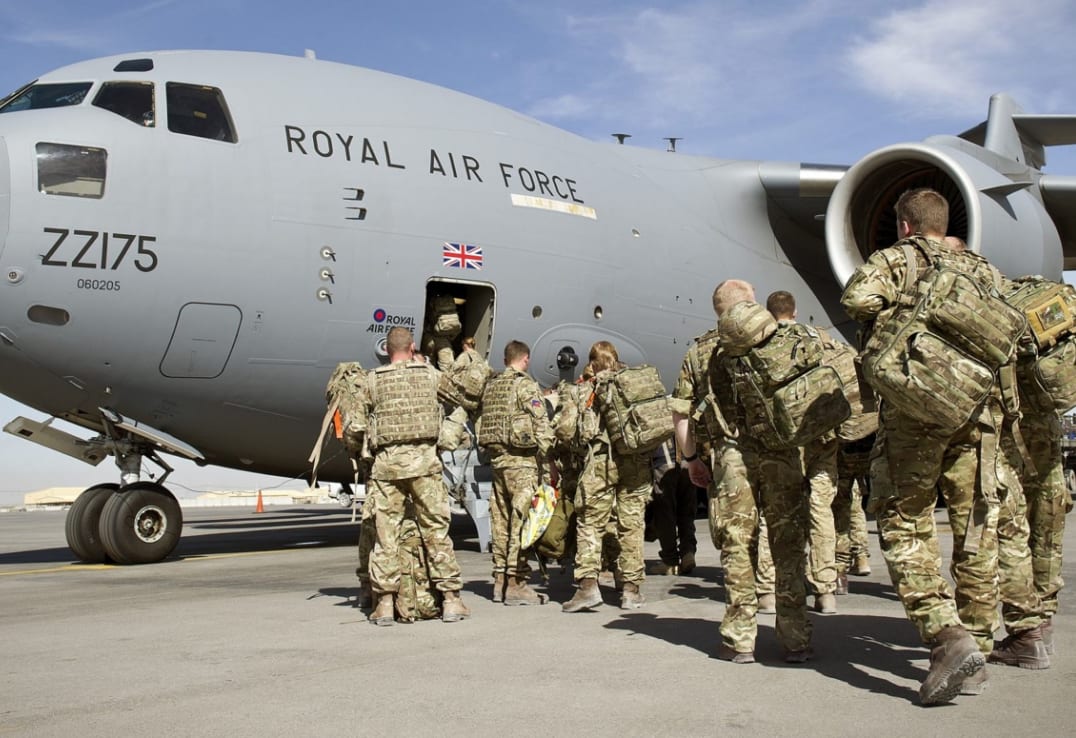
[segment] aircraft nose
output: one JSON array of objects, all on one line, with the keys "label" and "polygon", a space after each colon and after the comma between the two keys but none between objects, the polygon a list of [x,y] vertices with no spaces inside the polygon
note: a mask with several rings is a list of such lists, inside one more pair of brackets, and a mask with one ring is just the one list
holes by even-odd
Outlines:
[{"label": "aircraft nose", "polygon": [[5,139],[0,136],[0,257],[2,257],[9,227],[10,205],[10,170]]}]

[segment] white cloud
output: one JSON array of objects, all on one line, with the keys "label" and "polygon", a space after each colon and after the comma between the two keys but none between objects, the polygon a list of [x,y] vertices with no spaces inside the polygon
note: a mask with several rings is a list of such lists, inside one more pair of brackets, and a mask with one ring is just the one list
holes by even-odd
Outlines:
[{"label": "white cloud", "polygon": [[1018,97],[1057,99],[1050,80],[1054,79],[1059,65],[1070,70],[1069,42],[1075,27],[1073,10],[1066,0],[1026,0],[1018,4],[1007,0],[930,0],[915,7],[893,11],[870,24],[865,37],[852,45],[847,54],[849,73],[860,86],[890,101],[930,116],[944,115],[946,111],[982,108],[985,100],[994,92],[1009,91]]}]

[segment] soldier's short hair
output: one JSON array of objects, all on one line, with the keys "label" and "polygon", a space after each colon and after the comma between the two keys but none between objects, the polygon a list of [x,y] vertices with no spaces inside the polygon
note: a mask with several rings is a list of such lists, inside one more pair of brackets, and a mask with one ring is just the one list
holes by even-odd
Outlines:
[{"label": "soldier's short hair", "polygon": [[525,357],[530,355],[530,349],[526,343],[516,340],[512,340],[505,345],[504,354],[504,364],[508,366]]},{"label": "soldier's short hair", "polygon": [[401,326],[397,326],[390,329],[386,338],[386,349],[389,355],[397,354],[407,352],[413,344],[414,340],[413,335],[409,329]]},{"label": "soldier's short hair", "polygon": [[755,297],[753,285],[743,280],[735,279],[729,279],[722,282],[715,288],[712,298],[714,312],[719,317],[735,304],[745,301],[753,301]]},{"label": "soldier's short hair", "polygon": [[911,227],[913,232],[927,234],[945,234],[948,228],[949,212],[949,204],[945,197],[931,188],[918,188],[906,191],[902,194],[895,205],[896,216],[898,221],[906,221]]},{"label": "soldier's short hair", "polygon": [[588,357],[589,367],[596,374],[602,371],[616,369],[620,363],[618,353],[614,345],[608,341],[603,340],[594,343],[590,349]]},{"label": "soldier's short hair", "polygon": [[467,336],[462,339],[461,343],[462,349],[476,349],[476,339],[472,336]]},{"label": "soldier's short hair", "polygon": [[769,295],[766,302],[766,308],[777,320],[790,320],[794,318],[796,313],[796,302],[794,296],[789,292],[782,290],[778,290]]}]

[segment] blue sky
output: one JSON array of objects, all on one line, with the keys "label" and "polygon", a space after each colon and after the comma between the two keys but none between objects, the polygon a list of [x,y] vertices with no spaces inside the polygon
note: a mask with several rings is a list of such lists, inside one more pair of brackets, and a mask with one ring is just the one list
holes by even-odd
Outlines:
[{"label": "blue sky", "polygon": [[[326,1],[311,3],[244,0],[58,1],[0,0],[0,95],[46,71],[92,57],[145,50],[187,48],[252,50],[297,55],[312,48],[319,58],[392,72],[473,94],[598,141],[615,132],[632,133],[631,144],[663,150],[665,136],[679,136],[681,152],[725,157],[849,164],[880,146],[965,130],[984,119],[991,93],[1011,93],[1029,113],[1076,113],[1076,63],[1069,49],[1076,34],[1076,5],[1069,0],[912,0],[898,4],[876,0],[637,2],[633,0],[398,2]],[[94,470],[0,433],[1,491],[115,480],[109,461]],[[228,471],[179,466],[171,480],[194,489],[277,484]],[[1050,150],[1046,172],[1076,175],[1076,147]],[[0,422],[28,412],[0,398]]]}]

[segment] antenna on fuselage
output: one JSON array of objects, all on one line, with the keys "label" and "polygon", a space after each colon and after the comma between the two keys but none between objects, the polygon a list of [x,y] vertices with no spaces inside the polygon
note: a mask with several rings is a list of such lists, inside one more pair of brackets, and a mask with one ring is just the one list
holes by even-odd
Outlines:
[{"label": "antenna on fuselage", "polygon": [[632,137],[631,134],[621,133],[613,133],[612,136],[617,139],[618,143],[622,145],[625,143],[625,140]]},{"label": "antenna on fuselage", "polygon": [[663,139],[669,143],[669,147],[667,149],[668,152],[676,152],[676,142],[684,139],[681,137],[666,137]]}]

